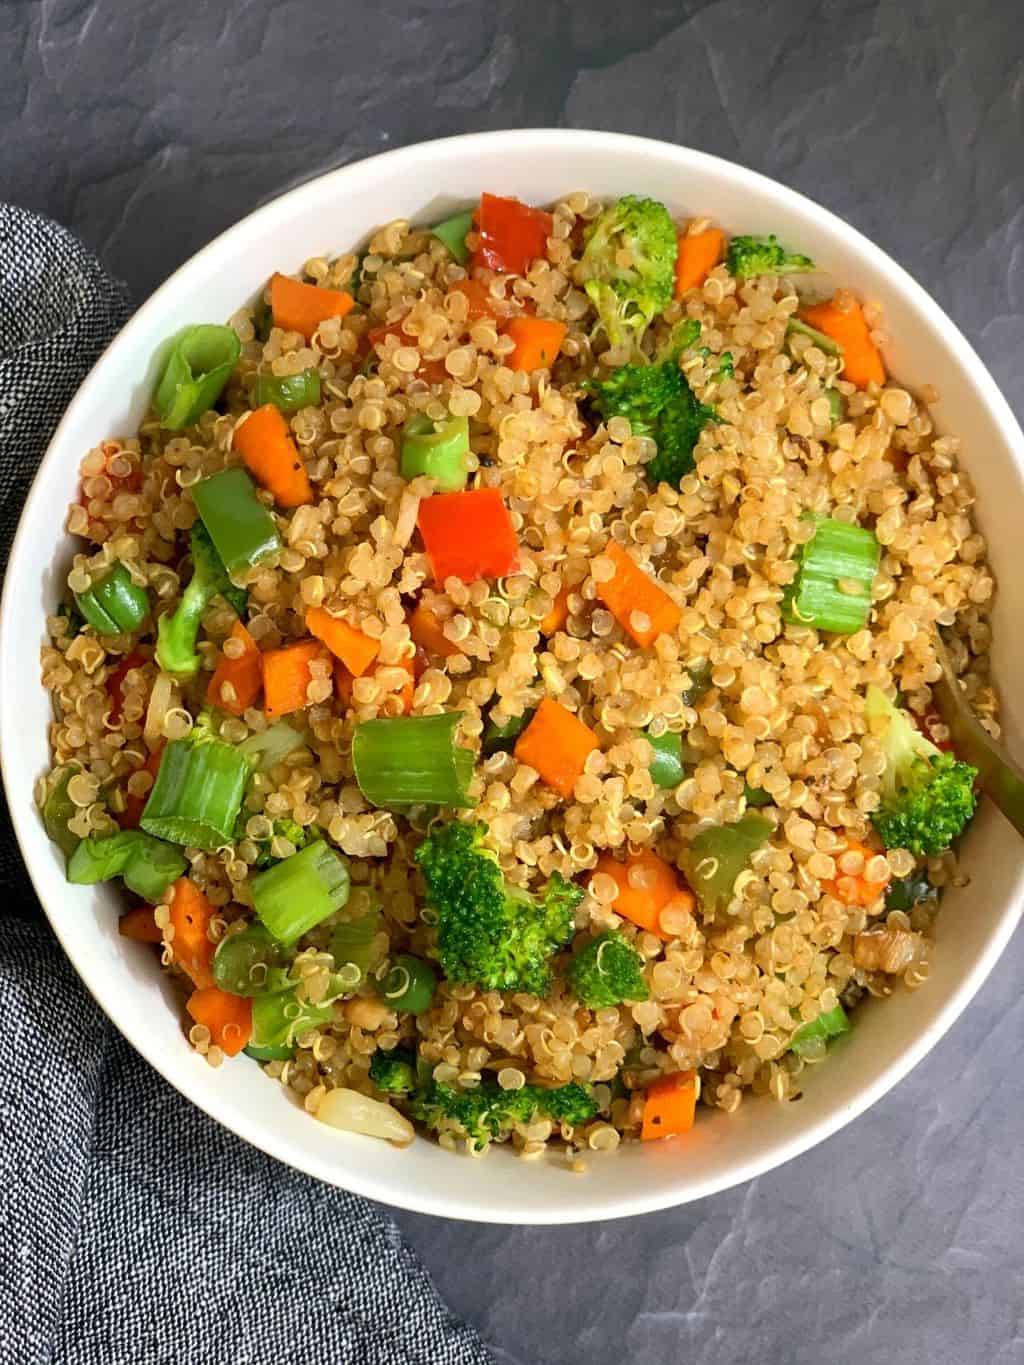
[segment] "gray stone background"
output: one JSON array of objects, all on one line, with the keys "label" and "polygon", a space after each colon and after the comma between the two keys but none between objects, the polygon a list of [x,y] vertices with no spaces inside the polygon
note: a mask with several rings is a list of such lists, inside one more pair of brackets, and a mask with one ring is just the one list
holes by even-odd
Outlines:
[{"label": "gray stone background", "polygon": [[[908,266],[975,343],[1020,415],[1024,414],[1024,42],[1020,0],[496,0],[376,0],[41,0],[0,0],[0,194],[72,225],[140,300],[207,239],[277,192],[321,170],[403,143],[470,130],[545,125],[619,129],[700,147],[775,176],[837,211]],[[915,1073],[869,1114],[797,1163],[701,1204],[632,1221],[569,1229],[487,1228],[400,1214],[398,1220],[453,1305],[489,1336],[501,1365],[835,1365],[1024,1365],[1024,1123],[1022,1067],[1024,940],[1017,936],[980,998]]]}]

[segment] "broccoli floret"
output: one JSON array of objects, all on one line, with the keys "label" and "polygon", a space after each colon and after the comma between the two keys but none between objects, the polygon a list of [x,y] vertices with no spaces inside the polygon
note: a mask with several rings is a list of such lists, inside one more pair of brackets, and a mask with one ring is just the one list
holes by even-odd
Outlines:
[{"label": "broccoli floret", "polygon": [[550,984],[549,957],[566,943],[573,931],[573,913],[582,898],[582,890],[555,872],[539,897],[517,887],[508,885],[494,856],[483,845],[484,825],[453,822],[440,827],[425,839],[414,854],[426,880],[429,903],[437,914],[437,954],[448,981],[478,985],[486,989],[519,990],[543,996]]},{"label": "broccoli floret", "polygon": [[778,242],[774,235],[763,237],[741,235],[731,238],[726,258],[727,268],[733,276],[743,279],[762,274],[786,274],[807,272],[815,269],[815,263],[806,255],[790,252]]},{"label": "broccoli floret", "polygon": [[164,671],[181,676],[193,676],[199,669],[200,661],[196,646],[202,615],[210,601],[220,593],[240,615],[245,611],[246,593],[233,585],[206,529],[202,522],[197,522],[192,529],[190,547],[193,569],[192,576],[175,611],[161,617],[158,623],[156,655],[158,663]]},{"label": "broccoli floret", "polygon": [[404,1095],[414,1091],[417,1085],[416,1062],[415,1054],[409,1049],[397,1048],[390,1050],[378,1050],[372,1057],[369,1070],[369,1077],[379,1090],[389,1094]]},{"label": "broccoli floret", "polygon": [[574,1126],[587,1121],[597,1112],[597,1105],[588,1089],[575,1081],[553,1089],[528,1084],[517,1090],[505,1090],[492,1081],[484,1081],[477,1088],[462,1090],[432,1080],[413,1095],[410,1105],[411,1116],[428,1126],[437,1129],[447,1120],[480,1150],[490,1141],[506,1137],[516,1124],[531,1122],[539,1115]]},{"label": "broccoli floret", "polygon": [[652,437],[659,448],[646,467],[647,478],[654,484],[664,482],[678,488],[683,477],[695,468],[694,449],[704,425],[716,416],[714,409],[698,401],[684,376],[675,363],[665,362],[658,365],[623,365],[605,382],[592,382],[593,406],[602,417],[622,416],[629,419],[634,434]]},{"label": "broccoli floret", "polygon": [[616,1005],[625,1001],[635,1002],[649,999],[649,989],[643,974],[643,959],[622,934],[611,930],[603,933],[573,955],[565,975],[578,998],[589,1008],[597,1009]]},{"label": "broccoli floret", "polygon": [[868,686],[865,710],[872,732],[880,736],[887,762],[882,779],[881,804],[871,818],[886,848],[905,847],[915,854],[936,856],[944,852],[972,818],[976,805],[974,785],[978,770],[947,753],[943,753],[920,732],[909,713],[895,706],[878,687]]},{"label": "broccoli floret", "polygon": [[630,343],[636,346],[653,319],[672,301],[678,244],[676,228],[665,206],[656,200],[627,195],[604,210],[587,229],[582,260],[582,280],[612,346]]},{"label": "broccoli floret", "polygon": [[718,377],[724,379],[730,379],[734,377],[734,357],[730,351],[721,352]]}]

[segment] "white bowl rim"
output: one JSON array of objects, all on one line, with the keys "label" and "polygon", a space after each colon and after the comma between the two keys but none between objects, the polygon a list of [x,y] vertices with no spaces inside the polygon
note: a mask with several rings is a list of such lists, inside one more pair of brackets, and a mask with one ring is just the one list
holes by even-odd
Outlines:
[{"label": "white bowl rim", "polygon": [[[903,295],[932,327],[944,331],[967,377],[988,408],[1019,468],[1024,470],[1024,435],[1004,395],[967,339],[921,285],[876,244],[835,214],[780,182],[721,157],[661,140],[598,130],[529,128],[471,133],[421,142],[383,152],[312,177],[268,201],[223,231],[177,268],[137,310],[96,361],[60,420],[33,480],[10,551],[9,567],[20,557],[27,510],[42,493],[43,473],[58,449],[112,347],[126,347],[194,269],[226,241],[285,217],[297,201],[323,187],[363,177],[373,178],[384,162],[395,168],[430,161],[439,149],[469,151],[481,144],[522,148],[524,143],[543,147],[604,144],[609,150],[651,152],[683,169],[693,167],[717,168],[739,186],[767,192],[854,251],[869,256],[888,287]],[[789,1161],[838,1132],[891,1090],[942,1038],[983,984],[1011,937],[1024,906],[1024,872],[985,949],[931,1022],[851,1100],[811,1125],[703,1183],[697,1192],[665,1192],[601,1200],[594,1181],[576,1184],[572,1211],[532,1207],[530,1225],[596,1222],[675,1207],[746,1182]],[[181,1094],[235,1134],[294,1169],[382,1203],[415,1212],[479,1222],[523,1223],[511,1214],[490,1211],[447,1191],[442,1199],[415,1191],[395,1191],[384,1181],[368,1176],[356,1161],[341,1172],[309,1153],[299,1153],[257,1122],[227,1114],[215,1097],[201,1103],[180,1083],[163,1052],[142,1038],[122,1036]],[[46,905],[26,852],[29,814],[25,802],[10,800],[12,823],[31,881],[53,931],[98,1005],[120,1032],[114,1004],[102,994],[100,974],[74,958],[61,931],[61,918]],[[0,731],[0,772],[7,793],[16,791],[17,775],[8,768],[7,749]],[[16,607],[6,582],[0,605],[0,640]],[[0,710],[7,715],[8,705],[0,694]]]}]

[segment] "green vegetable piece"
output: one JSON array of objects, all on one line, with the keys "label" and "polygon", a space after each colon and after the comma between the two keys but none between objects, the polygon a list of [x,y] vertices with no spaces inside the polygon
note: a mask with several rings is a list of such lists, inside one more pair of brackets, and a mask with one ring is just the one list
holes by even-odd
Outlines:
[{"label": "green vegetable piece", "polygon": [[737,278],[744,279],[765,273],[780,274],[802,273],[816,269],[814,262],[805,255],[790,252],[778,242],[774,235],[763,237],[741,235],[731,238],[726,257],[727,269]]},{"label": "green vegetable piece", "polygon": [[745,783],[744,790],[744,795],[748,807],[755,808],[761,808],[773,804],[773,799],[769,793],[762,788],[754,788]]},{"label": "green vegetable piece", "polygon": [[252,734],[238,746],[238,752],[244,756],[254,771],[261,772],[268,771],[281,762],[291,753],[305,743],[303,737],[284,721],[278,721],[264,731]]},{"label": "green vegetable piece", "polygon": [[416,1055],[409,1049],[397,1048],[390,1050],[378,1050],[372,1055],[369,1071],[370,1079],[378,1089],[385,1093],[403,1095],[411,1092],[417,1087],[417,1076]]},{"label": "green vegetable piece", "polygon": [[866,626],[871,611],[871,593],[880,560],[880,545],[871,530],[814,514],[808,515],[817,525],[816,534],[799,551],[799,570],[795,580],[786,590],[783,600],[783,617],[792,624],[808,625],[837,634],[852,634]]},{"label": "green vegetable piece", "polygon": [[157,661],[163,670],[180,677],[191,677],[199,670],[200,660],[196,647],[203,613],[211,600],[219,594],[228,599],[229,593],[236,592],[206,528],[198,521],[191,530],[190,553],[192,561],[192,575],[175,610],[160,617],[157,626]]},{"label": "green vegetable piece", "polygon": [[468,482],[467,458],[470,452],[468,418],[452,416],[437,425],[424,413],[416,412],[406,421],[401,438],[401,475],[408,481],[423,475],[432,477],[441,493],[463,490]]},{"label": "green vegetable piece", "polygon": [[698,664],[689,665],[687,670],[690,678],[690,685],[683,690],[682,699],[685,706],[692,707],[712,688],[711,667],[709,660],[705,660]]},{"label": "green vegetable piece", "polygon": [[426,961],[408,954],[400,954],[394,959],[390,968],[383,976],[374,980],[375,988],[390,1007],[400,1012],[418,1015],[430,1008],[437,986],[437,979],[433,970]]},{"label": "green vegetable piece", "polygon": [[800,1027],[793,1036],[790,1047],[793,1052],[800,1056],[817,1051],[815,1044],[820,1041],[827,1042],[851,1031],[852,1025],[842,1006],[838,1004],[832,1009],[820,1014],[813,1020]]},{"label": "green vegetable piece", "polygon": [[231,994],[244,997],[253,997],[285,989],[290,984],[285,966],[287,955],[281,944],[273,938],[262,923],[252,922],[239,932],[230,934],[221,940],[214,955],[212,969],[215,982],[223,990]]},{"label": "green vegetable piece", "polygon": [[291,414],[305,407],[319,405],[321,398],[321,387],[319,371],[313,366],[293,375],[279,376],[271,374],[258,374],[255,380],[253,394],[253,406],[262,406],[269,403],[275,405],[283,414]]},{"label": "green vegetable piece", "polygon": [[753,812],[748,812],[733,825],[713,826],[698,833],[683,855],[682,862],[689,884],[697,896],[705,913],[711,916],[726,908],[732,898],[737,877],[747,868],[751,855],[769,839],[774,829],[772,821]]},{"label": "green vegetable piece", "polygon": [[796,317],[792,317],[787,321],[786,332],[787,336],[795,334],[806,336],[821,350],[828,355],[842,357],[843,349],[840,343]]},{"label": "green vegetable piece", "polygon": [[727,351],[721,353],[720,358],[718,377],[721,379],[730,379],[734,378],[734,358],[731,352]]},{"label": "green vegetable piece", "polygon": [[694,450],[704,425],[715,417],[714,409],[699,402],[675,361],[658,365],[630,364],[618,367],[605,382],[593,381],[589,384],[593,405],[599,415],[606,419],[616,416],[626,417],[630,422],[633,434],[651,437],[657,443],[657,452],[646,466],[646,476],[652,484],[664,482],[678,488],[682,479],[695,468]]},{"label": "green vegetable piece", "polygon": [[122,563],[116,562],[108,571],[94,581],[88,590],[75,596],[75,603],[84,620],[102,635],[113,635],[133,632],[139,628],[149,613],[149,599],[147,591],[134,583],[129,572]]},{"label": "green vegetable piece", "polygon": [[69,822],[78,812],[78,808],[68,795],[68,786],[72,778],[82,770],[79,764],[71,763],[55,771],[53,783],[42,807],[42,818],[47,835],[61,850],[66,858],[70,858],[81,841],[69,830]]},{"label": "green vegetable piece", "polygon": [[260,342],[265,344],[268,340],[273,326],[272,310],[270,304],[261,294],[253,310],[253,324],[256,337]]},{"label": "green vegetable piece", "polygon": [[846,412],[846,403],[844,398],[837,388],[832,387],[825,392],[829,403],[831,420],[833,426],[844,420]]},{"label": "green vegetable piece", "polygon": [[539,896],[507,883],[496,859],[483,845],[484,825],[455,822],[435,827],[414,853],[426,881],[428,902],[437,916],[437,955],[447,980],[501,990],[520,990],[543,996],[552,982],[548,959],[572,937],[575,911],[583,895],[582,889],[554,873]]},{"label": "green vegetable piece", "polygon": [[215,404],[237,364],[241,351],[240,339],[231,327],[205,324],[187,327],[174,341],[153,401],[162,426],[168,430],[181,430],[192,425]]},{"label": "green vegetable piece", "polygon": [[500,726],[492,720],[488,719],[481,737],[481,751],[486,757],[498,752],[509,752],[514,748],[515,742],[531,721],[535,713],[535,708],[527,708],[522,715],[512,718]]},{"label": "green vegetable piece", "polygon": [[887,888],[885,904],[887,910],[908,912],[921,903],[938,899],[938,888],[933,885],[923,871],[917,871],[906,877],[892,880]]},{"label": "green vegetable piece", "polygon": [[476,803],[468,794],[476,760],[473,752],[455,743],[455,732],[461,720],[461,712],[448,712],[435,716],[376,719],[357,724],[352,743],[352,760],[357,783],[364,796],[373,805],[386,808],[416,804],[442,805],[467,808]]},{"label": "green vegetable piece", "polygon": [[254,997],[252,1005],[252,1034],[249,1047],[258,1052],[267,1052],[275,1048],[274,1056],[291,1056],[297,1038],[311,1029],[320,1027],[333,1021],[333,1003],[312,1004],[298,999],[296,986],[284,991]]},{"label": "green vegetable piece", "polygon": [[[283,860],[292,854],[278,855],[272,852],[273,838],[282,838],[287,840],[294,846],[292,852],[300,850],[323,836],[315,825],[304,827],[290,818],[274,819],[270,837],[254,841],[259,849],[254,866],[259,869],[263,869]],[[235,839],[243,837],[246,820],[246,812],[242,811],[236,824]]]},{"label": "green vegetable piece", "polygon": [[140,826],[143,830],[169,842],[211,851],[233,842],[236,823],[250,774],[249,764],[233,745],[200,733],[195,737],[169,742],[163,753],[155,782],[141,817]]},{"label": "green vegetable piece", "polygon": [[319,840],[253,877],[250,885],[256,914],[276,940],[285,945],[292,944],[343,906],[348,900],[350,885],[348,864],[324,840]]},{"label": "green vegetable piece", "polygon": [[[379,941],[382,923],[381,910],[377,908],[353,920],[343,920],[338,922],[333,929],[329,947],[336,968],[341,976],[352,975],[352,988],[359,987],[382,956],[382,948]],[[355,967],[360,975],[345,972],[348,967]]]},{"label": "green vegetable piece", "polygon": [[601,934],[573,955],[566,972],[567,980],[578,998],[590,1009],[599,1009],[625,1002],[637,1002],[649,999],[649,988],[643,974],[643,958],[621,933],[610,930]]},{"label": "green vegetable piece", "polygon": [[607,337],[613,346],[630,344],[636,349],[651,320],[672,302],[678,241],[675,225],[666,207],[658,201],[628,194],[608,207],[587,227],[580,272],[584,287],[596,310]]},{"label": "green vegetable piece", "polygon": [[237,574],[262,561],[279,550],[281,543],[273,517],[267,507],[258,499],[254,483],[246,471],[239,467],[231,467],[202,480],[193,486],[192,494],[205,527],[228,574]]},{"label": "green vegetable piece", "polygon": [[977,800],[974,787],[978,769],[956,759],[952,753],[943,753],[918,729],[909,713],[893,704],[878,687],[872,685],[866,690],[865,713],[870,729],[881,741],[886,763],[881,782],[881,804],[870,817],[886,848],[906,848],[918,856],[937,856],[944,852],[962,832],[974,815]]},{"label": "green vegetable piece", "polygon": [[469,259],[470,252],[466,244],[466,236],[473,228],[473,211],[469,210],[455,215],[437,224],[431,229],[432,235],[443,243],[458,264],[465,265]]},{"label": "green vegetable piece", "polygon": [[250,1044],[243,1048],[244,1054],[260,1062],[265,1062],[275,1060],[288,1060],[294,1056],[294,1046],[257,1046]]},{"label": "green vegetable piece", "polygon": [[657,786],[667,789],[674,789],[685,779],[685,769],[684,742],[680,733],[666,732],[656,738],[648,733],[647,738],[654,752],[649,767],[650,776]]},{"label": "green vegetable piece", "polygon": [[179,850],[139,830],[126,830],[113,835],[83,840],[77,845],[68,862],[67,879],[71,884],[92,885],[121,876],[127,888],[152,903],[157,903],[170,885],[185,873],[187,862]]}]

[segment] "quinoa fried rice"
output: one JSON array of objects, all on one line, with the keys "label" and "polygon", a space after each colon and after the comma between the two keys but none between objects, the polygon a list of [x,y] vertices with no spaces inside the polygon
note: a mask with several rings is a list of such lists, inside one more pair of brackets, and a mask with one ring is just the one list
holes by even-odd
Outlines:
[{"label": "quinoa fried rice", "polygon": [[[849,383],[842,354],[788,325],[803,306],[796,274],[736,275],[721,258],[659,311],[641,341],[648,363],[692,319],[678,365],[696,399],[710,410],[679,486],[646,477],[656,440],[594,407],[595,385],[638,358],[634,336],[612,344],[584,284],[586,231],[605,206],[582,191],[554,204],[539,255],[517,274],[491,268],[471,225],[463,265],[432,232],[395,221],[374,234],[363,254],[308,260],[299,278],[325,290],[350,291],[356,306],[305,331],[266,323],[267,297],[229,319],[241,354],[218,401],[185,430],[170,430],[152,410],[135,437],[108,440],[85,455],[67,529],[82,542],[66,581],[79,597],[118,561],[149,594],[150,613],[137,631],[103,634],[64,610],[50,619],[41,672],[54,698],[53,773],[40,784],[41,806],[65,779],[69,848],[139,822],[163,746],[203,726],[234,746],[271,724],[258,701],[234,715],[207,703],[212,669],[244,650],[230,637],[237,611],[219,594],[202,611],[198,675],[178,678],[158,665],[154,618],[176,610],[188,579],[197,483],[242,461],[233,440],[253,407],[254,379],[319,373],[319,398],[284,417],[312,489],[311,500],[286,509],[264,488],[282,546],[233,580],[248,590],[244,624],[261,655],[310,636],[307,610],[321,607],[376,645],[373,667],[347,678],[326,649],[310,659],[304,693],[286,719],[303,744],[249,780],[235,838],[210,851],[184,846],[185,875],[212,909],[204,928],[211,947],[253,920],[253,879],[316,834],[349,862],[348,903],[299,939],[287,966],[301,1002],[329,1004],[263,1067],[314,1115],[402,1141],[412,1132],[401,1112],[427,1113],[370,1079],[372,1058],[411,1046],[423,1077],[455,1092],[580,1084],[591,1100],[578,1122],[529,1108],[480,1135],[450,1108],[426,1119],[444,1147],[474,1150],[507,1139],[527,1158],[548,1148],[608,1150],[640,1136],[652,1082],[683,1076],[691,1098],[732,1113],[746,1094],[798,1098],[805,1069],[826,1057],[827,1037],[798,1031],[834,1010],[926,979],[936,895],[886,897],[896,884],[941,887],[958,877],[953,851],[927,856],[882,844],[874,825],[887,760],[864,714],[869,685],[894,695],[941,741],[931,710],[935,628],[947,626],[957,669],[976,712],[997,730],[987,659],[992,581],[954,435],[938,436],[925,402],[887,380]],[[444,979],[435,959],[437,926],[414,855],[437,814],[372,806],[355,778],[351,747],[357,725],[375,718],[460,712],[459,744],[478,752],[486,726],[513,728],[546,697],[576,716],[597,738],[565,796],[507,744],[477,754],[470,812],[510,885],[537,891],[556,872],[582,891],[545,996]],[[431,477],[401,475],[402,432],[412,415],[469,418],[468,489],[499,489],[519,548],[506,576],[437,581],[417,528],[421,501],[438,495]],[[866,625],[843,635],[785,619],[784,594],[816,529],[808,511],[872,529],[881,551]],[[694,901],[683,872],[694,836],[739,821],[751,803],[772,827],[720,905]],[[573,991],[568,956],[611,928],[639,953],[648,997],[587,1008]],[[616,571],[607,546],[621,546],[677,607],[677,623],[641,647],[633,636],[651,623],[639,607],[624,624],[600,592]],[[371,963],[354,990],[333,991],[332,929],[378,909]],[[439,983],[427,1010],[396,1010],[377,980],[400,953],[431,962]],[[651,850],[678,883],[646,928],[616,911],[624,883],[597,865],[612,856],[641,898],[655,875],[638,855]],[[186,993],[198,985],[173,924],[174,884],[157,897],[149,935]],[[565,324],[554,363],[517,369],[513,315]],[[673,786],[652,778],[652,739],[683,737],[686,766]],[[215,1067],[232,1051],[218,1026],[185,1018],[190,1042]],[[426,649],[409,634],[412,606],[421,604],[442,636]],[[871,344],[883,342],[878,307],[863,303]],[[707,219],[678,224],[683,242],[708,232]],[[388,1115],[357,1096],[393,1104]]]}]

